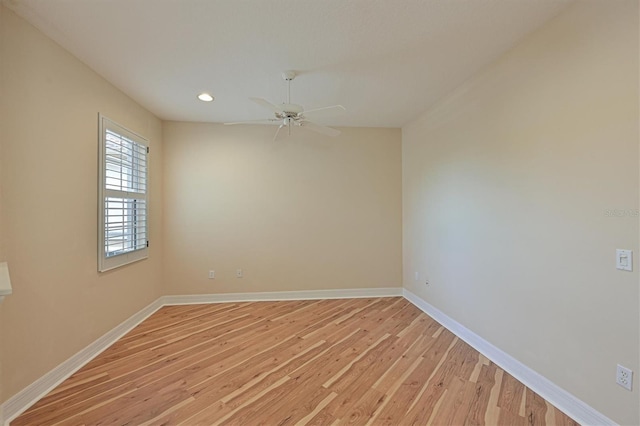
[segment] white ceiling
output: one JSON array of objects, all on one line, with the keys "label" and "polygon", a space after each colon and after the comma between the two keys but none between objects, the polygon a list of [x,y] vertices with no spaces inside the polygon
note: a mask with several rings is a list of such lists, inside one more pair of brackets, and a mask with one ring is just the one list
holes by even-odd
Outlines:
[{"label": "white ceiling", "polygon": [[[164,120],[220,122],[266,118],[269,114],[246,98],[254,96],[280,103],[286,99],[286,85],[280,71],[292,69],[300,74],[292,84],[292,102],[302,104],[306,109],[335,104],[343,104],[348,112],[318,120],[324,124],[341,126],[401,127],[563,9],[571,0],[111,0],[2,0],[4,4],[15,11],[142,105]],[[212,104],[198,101],[195,95],[206,90],[217,98]]]}]

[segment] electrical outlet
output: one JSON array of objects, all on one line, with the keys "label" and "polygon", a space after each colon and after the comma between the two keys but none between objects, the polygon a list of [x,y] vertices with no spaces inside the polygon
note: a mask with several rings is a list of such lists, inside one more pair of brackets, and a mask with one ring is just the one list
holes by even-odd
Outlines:
[{"label": "electrical outlet", "polygon": [[208,276],[209,279],[215,279],[215,272],[214,270],[210,270]]},{"label": "electrical outlet", "polygon": [[414,272],[414,280],[417,281],[419,280],[419,274],[418,272]]},{"label": "electrical outlet", "polygon": [[239,278],[243,278],[243,270],[241,269],[237,269],[236,272],[236,277]]},{"label": "electrical outlet", "polygon": [[629,369],[618,364],[617,367],[616,379],[616,383],[630,391],[632,390],[633,372]]}]

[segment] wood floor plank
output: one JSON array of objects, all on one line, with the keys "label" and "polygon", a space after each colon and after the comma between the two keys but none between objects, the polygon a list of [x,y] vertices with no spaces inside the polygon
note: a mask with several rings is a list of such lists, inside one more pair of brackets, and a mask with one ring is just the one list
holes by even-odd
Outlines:
[{"label": "wood floor plank", "polygon": [[371,388],[369,388],[359,399],[358,396],[361,392],[354,397],[358,398],[356,402],[348,406],[344,406],[342,410],[335,414],[342,417],[342,424],[353,425],[366,425],[373,419],[376,413],[385,402],[387,397],[384,393]]},{"label": "wood floor plank", "polygon": [[260,333],[269,322],[249,316],[241,316],[236,319],[232,319],[212,328],[204,327],[200,333],[187,336],[181,341],[169,343],[164,341],[158,342],[152,347],[138,353],[134,357],[126,356],[121,358],[117,357],[108,362],[88,365],[73,375],[70,380],[81,380],[85,377],[107,371],[113,378],[132,371],[136,368],[143,368],[181,354],[188,352],[192,353],[199,350],[211,350],[212,346],[229,345],[229,342],[242,341],[254,334]]},{"label": "wood floor plank", "polygon": [[371,406],[368,402],[372,395],[367,395],[367,400],[361,400],[361,396],[369,390],[376,394],[375,399],[384,394],[372,389],[371,385],[379,379],[383,372],[387,370],[406,349],[402,346],[398,345],[398,341],[389,340],[387,345],[380,345],[366,357],[353,364],[352,370],[346,375],[342,376],[340,380],[333,383],[331,389],[338,394],[324,410],[324,413],[330,414],[330,418],[342,418],[354,413],[354,405],[359,403],[360,407],[355,409],[360,412],[372,414],[375,410],[369,413]]},{"label": "wood floor plank", "polygon": [[12,422],[11,426],[32,425],[187,425],[383,425],[437,424],[442,425],[575,425],[575,422],[459,339],[405,299],[397,297],[290,301],[280,302],[241,302],[163,307],[66,380]]},{"label": "wood floor plank", "polygon": [[[458,343],[458,339],[454,338],[449,345],[446,350],[442,351],[435,350],[426,352],[427,358],[423,357],[418,365],[423,364],[430,366],[429,377],[417,392],[415,399],[407,404],[409,411],[401,413],[399,410],[382,410],[378,418],[382,422],[389,424],[395,424],[402,418],[407,418],[411,421],[419,423],[431,417],[442,395],[447,389],[445,382],[451,380],[456,370],[456,363],[447,361],[453,348]],[[389,401],[390,403],[398,387],[392,388],[392,393],[388,391],[387,393],[390,397]],[[440,335],[441,340],[446,342],[446,335]],[[403,381],[409,376],[407,374]]]},{"label": "wood floor plank", "polygon": [[280,386],[273,387],[277,383],[291,379],[290,375],[294,372],[308,365],[319,358],[328,354],[332,350],[337,351],[343,349],[353,342],[362,337],[366,333],[358,329],[352,331],[345,329],[340,332],[340,338],[332,345],[323,345],[318,348],[322,350],[315,350],[309,354],[287,363],[280,368],[268,374],[254,385],[238,395],[233,396],[230,400],[221,401],[215,397],[205,396],[211,405],[205,412],[201,412],[189,419],[190,422],[201,423],[213,422],[219,419],[224,419],[231,415],[241,408],[259,399],[256,395],[260,397],[266,393]]},{"label": "wood floor plank", "polygon": [[515,415],[520,415],[520,407],[524,389],[524,385],[509,374],[505,373],[503,377],[501,389],[497,405],[504,411],[507,411]]},{"label": "wood floor plank", "polygon": [[336,393],[332,392],[324,399],[308,414],[303,418],[296,422],[296,426],[302,426],[308,424],[313,418],[317,416],[320,411],[334,399],[337,395]]},{"label": "wood floor plank", "polygon": [[497,425],[500,417],[501,410],[498,404],[500,393],[501,393],[502,379],[505,373],[501,368],[496,368],[492,371],[493,373],[493,382],[494,384],[490,392],[484,420],[486,425]]},{"label": "wood floor plank", "polygon": [[[384,410],[380,414],[379,418],[384,420],[387,424],[397,424],[416,404],[423,391],[433,378],[440,367],[446,359],[447,353],[445,352],[440,360],[437,356],[424,356],[417,369],[407,377],[400,388],[390,399]],[[467,381],[460,379],[464,382]],[[430,353],[436,353],[436,351]]]},{"label": "wood floor plank", "polygon": [[[495,374],[496,368],[495,364],[486,365],[483,363],[476,381],[475,392],[472,399],[467,416],[464,422],[465,426],[477,426],[485,424],[485,418],[487,410],[490,404],[491,391],[495,385]],[[497,399],[498,391],[495,398]]]},{"label": "wood floor plank", "polygon": [[542,426],[546,425],[546,415],[547,407],[543,398],[538,395],[534,392],[527,388],[526,388],[525,398],[526,402],[525,407],[525,416],[527,420],[527,424],[531,426]]},{"label": "wood floor plank", "polygon": [[466,421],[473,402],[473,396],[476,390],[475,383],[464,379],[458,376],[453,379],[449,384],[447,388],[447,396],[442,402],[437,411],[431,420],[432,424],[463,425]]},{"label": "wood floor plank", "polygon": [[[321,342],[317,342],[306,348],[302,345],[307,345],[306,341],[302,341],[296,348],[290,351],[295,355],[283,354],[285,364],[270,360],[257,368],[260,373],[256,374],[256,370],[250,369],[244,369],[240,371],[230,371],[216,378],[220,385],[213,387],[204,387],[196,391],[192,391],[195,401],[175,411],[156,418],[151,424],[157,425],[166,424],[177,424],[179,420],[203,414],[210,417],[219,418],[241,405],[246,401],[268,388],[283,378],[289,379],[284,368],[289,363],[302,363],[314,357],[329,346]],[[295,349],[302,349],[296,353]],[[282,375],[277,373],[282,371]]]}]

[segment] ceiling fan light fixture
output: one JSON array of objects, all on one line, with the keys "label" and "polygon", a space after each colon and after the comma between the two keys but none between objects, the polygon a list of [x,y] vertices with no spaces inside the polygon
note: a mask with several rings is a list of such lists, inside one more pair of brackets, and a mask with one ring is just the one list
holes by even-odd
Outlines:
[{"label": "ceiling fan light fixture", "polygon": [[202,93],[201,93],[196,97],[201,101],[206,102],[210,102],[214,100],[214,98],[211,94],[204,92]]}]

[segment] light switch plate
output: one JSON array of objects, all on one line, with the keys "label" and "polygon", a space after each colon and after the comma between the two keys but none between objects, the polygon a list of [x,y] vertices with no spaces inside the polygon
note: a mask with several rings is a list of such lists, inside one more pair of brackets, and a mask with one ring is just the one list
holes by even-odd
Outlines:
[{"label": "light switch plate", "polygon": [[633,270],[632,250],[616,249],[616,268],[620,270],[631,271]]}]

